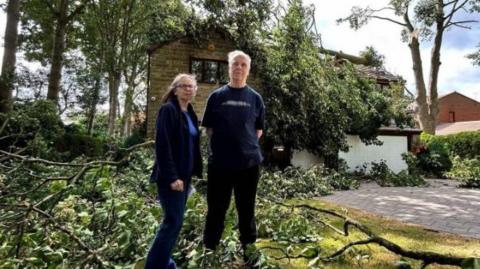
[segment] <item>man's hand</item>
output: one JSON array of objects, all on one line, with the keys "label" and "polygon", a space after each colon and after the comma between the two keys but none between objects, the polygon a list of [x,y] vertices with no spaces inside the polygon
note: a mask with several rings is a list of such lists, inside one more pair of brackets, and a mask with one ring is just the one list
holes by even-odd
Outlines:
[{"label": "man's hand", "polygon": [[182,192],[184,189],[184,184],[183,180],[179,179],[176,180],[170,184],[172,190],[177,191],[178,191]]},{"label": "man's hand", "polygon": [[257,138],[260,138],[263,134],[263,130],[259,129],[257,129],[256,132]]}]

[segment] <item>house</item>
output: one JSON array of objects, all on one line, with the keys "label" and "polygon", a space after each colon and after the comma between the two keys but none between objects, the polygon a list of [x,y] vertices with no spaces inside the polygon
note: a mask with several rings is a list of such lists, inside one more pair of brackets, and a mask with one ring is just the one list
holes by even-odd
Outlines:
[{"label": "house", "polygon": [[444,95],[443,95],[438,98],[438,105],[439,111],[437,119],[437,124],[450,123],[469,121],[480,121],[480,102],[470,98],[455,91]]},{"label": "house", "polygon": [[479,102],[455,91],[441,96],[438,99],[439,111],[437,120],[436,131],[436,135],[445,135],[458,133],[468,131],[480,131],[480,102]]},{"label": "house", "polygon": [[[197,95],[193,103],[200,119],[202,118],[207,98],[213,90],[227,82],[228,72],[227,53],[236,49],[232,38],[223,31],[205,31],[200,40],[186,36],[152,46],[148,51],[149,58],[148,81],[149,89],[147,95],[147,137],[154,137],[156,114],[161,104],[160,100],[175,76],[179,73],[189,72],[196,75],[198,82],[198,88]],[[385,128],[379,131],[384,135],[382,150],[377,152],[373,151],[368,147],[368,152],[376,153],[357,153],[366,150],[353,137],[348,139],[352,149],[348,153],[340,155],[348,161],[352,160],[348,165],[356,164],[360,158],[356,155],[371,156],[368,162],[377,160],[378,158],[387,160],[392,167],[402,167],[401,161],[401,154],[409,149],[409,132],[398,128],[391,130]],[[399,78],[383,70],[367,67],[359,67],[358,71],[367,76],[374,78],[381,88],[387,87],[393,82],[399,82]],[[289,162],[295,165],[308,166],[312,163],[320,163],[318,158],[311,160],[307,152],[297,152]],[[262,91],[260,81],[256,75],[255,67],[253,64],[248,83],[258,91]]]},{"label": "house", "polygon": [[[198,86],[197,95],[192,103],[200,119],[203,117],[206,101],[210,93],[215,89],[228,82],[228,67],[227,56],[228,52],[237,49],[231,37],[223,31],[217,30],[207,30],[198,34],[199,40],[190,36],[184,36],[152,46],[148,50],[148,73],[147,112],[147,137],[153,137],[157,112],[161,104],[160,101],[174,77],[180,73],[191,73],[196,75]],[[254,65],[252,69],[247,83],[257,90],[261,92],[259,80],[257,78]]]},{"label": "house", "polygon": [[[368,170],[371,162],[380,162],[383,160],[393,172],[399,172],[408,168],[407,163],[402,159],[402,154],[413,150],[412,144],[415,136],[418,136],[422,130],[415,128],[406,128],[402,129],[393,125],[379,128],[377,132],[377,139],[382,142],[381,145],[365,145],[357,135],[347,135],[347,143],[350,149],[346,152],[339,152],[339,158],[344,159],[350,171],[351,171],[366,164]],[[356,65],[355,68],[361,74],[367,77],[374,79],[380,88],[388,90],[392,84],[402,83],[402,78],[394,75],[383,69],[361,65]],[[293,151],[291,164],[297,166],[308,168],[314,165],[322,165],[324,160],[306,151]]]}]

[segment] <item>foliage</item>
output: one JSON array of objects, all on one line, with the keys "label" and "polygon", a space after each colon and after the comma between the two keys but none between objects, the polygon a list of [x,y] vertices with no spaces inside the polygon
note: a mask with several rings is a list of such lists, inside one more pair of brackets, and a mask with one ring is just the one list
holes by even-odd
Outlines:
[{"label": "foliage", "polygon": [[264,93],[266,104],[268,108],[266,116],[270,126],[267,130],[267,137],[272,140],[272,144],[283,144],[289,148],[301,150],[306,149],[320,156],[335,156],[339,150],[347,150],[345,134],[349,133],[358,134],[363,141],[367,143],[377,142],[376,137],[376,129],[382,125],[387,125],[392,117],[392,113],[387,95],[376,87],[374,82],[366,79],[357,74],[352,66],[348,64],[339,66],[329,59],[319,57],[319,49],[317,45],[317,37],[309,30],[312,10],[302,6],[302,1],[291,1],[286,12],[273,30],[272,44],[267,46],[264,69],[261,73],[264,87],[269,90]]},{"label": "foliage", "polygon": [[264,197],[276,200],[277,199],[302,198],[308,198],[322,196],[328,194],[333,190],[331,186],[329,186],[325,178],[323,177],[324,171],[320,168],[315,167],[305,170],[300,168],[292,167],[288,167],[283,171],[264,171],[261,176],[258,188],[258,195]]},{"label": "foliage", "polygon": [[97,156],[101,156],[106,153],[108,141],[107,141],[106,137],[99,137],[88,135],[83,127],[77,124],[72,124],[65,127],[65,134],[58,139],[55,144],[55,149],[64,154],[70,160],[82,155],[89,157]]},{"label": "foliage", "polygon": [[480,188],[480,159],[476,158],[477,159],[464,159],[456,155],[453,159],[453,165],[451,170],[447,174],[447,176],[458,180],[461,182],[463,187]]},{"label": "foliage", "polygon": [[373,46],[367,46],[364,50],[360,52],[360,56],[366,59],[370,66],[376,67],[380,67],[379,68],[384,66],[385,58],[385,56],[380,54]]},{"label": "foliage", "polygon": [[467,58],[471,59],[474,65],[480,66],[480,48],[480,44],[476,46],[479,47],[479,49],[477,51],[467,55]]},{"label": "foliage", "polygon": [[476,131],[470,132],[462,132],[460,133],[441,136],[433,136],[422,133],[421,140],[428,145],[431,143],[443,144],[448,151],[451,156],[459,156],[463,158],[475,158],[480,156],[480,132]]},{"label": "foliage", "polygon": [[[435,124],[438,112],[438,78],[441,61],[441,56],[440,52],[445,32],[455,27],[470,29],[470,24],[478,22],[472,18],[480,11],[480,2],[475,0],[473,1],[463,1],[459,0],[447,1],[419,0],[415,1],[409,0],[392,0],[382,7],[374,8],[368,6],[364,8],[355,6],[351,10],[351,14],[347,17],[338,19],[337,23],[348,22],[351,28],[357,30],[373,20],[387,21],[396,26],[402,27],[401,37],[403,42],[407,43],[411,54],[417,94],[418,116],[421,128],[428,133],[435,134]],[[421,42],[433,44],[429,61],[431,64],[430,76],[428,80],[423,76],[428,72],[424,72],[422,61]],[[473,54],[469,56],[475,60],[477,54]],[[428,87],[426,81],[429,81]],[[427,91],[429,97],[427,100]],[[433,43],[429,41],[433,39]]]},{"label": "foliage", "polygon": [[[139,125],[134,128],[130,136],[127,137],[123,142],[123,148],[127,148],[131,146],[145,142],[146,134],[146,120]],[[205,156],[207,155],[203,155],[201,156]]]},{"label": "foliage", "polygon": [[414,173],[410,173],[406,170],[403,170],[397,173],[394,172],[389,169],[388,166],[384,160],[379,161],[381,162],[371,162],[371,176],[380,186],[389,187],[412,186],[423,186],[427,184],[425,180],[419,175]]},{"label": "foliage", "polygon": [[13,111],[8,114],[1,114],[0,119],[1,125],[6,124],[3,130],[4,137],[0,141],[0,148],[6,150],[11,150],[15,151],[19,148],[23,148],[28,146],[30,154],[41,157],[54,158],[55,154],[52,147],[54,142],[64,134],[63,124],[60,118],[55,104],[49,101],[43,100],[21,103],[15,103]]},{"label": "foliage", "polygon": [[442,177],[445,172],[449,171],[452,166],[451,159],[450,161],[447,145],[433,139],[432,138],[433,136],[426,133],[421,133],[421,140],[426,144],[426,148],[416,154],[418,161],[418,165],[421,170],[428,174],[432,174],[438,177]]}]

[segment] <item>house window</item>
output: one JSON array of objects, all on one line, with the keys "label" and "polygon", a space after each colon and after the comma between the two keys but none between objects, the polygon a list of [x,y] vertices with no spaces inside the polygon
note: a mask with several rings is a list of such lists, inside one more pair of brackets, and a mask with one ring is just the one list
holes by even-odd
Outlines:
[{"label": "house window", "polygon": [[190,73],[195,75],[198,82],[203,83],[209,83],[216,84],[214,83],[226,84],[228,81],[228,64],[226,61],[210,60],[204,59],[192,58],[190,64]]},{"label": "house window", "polygon": [[455,112],[451,111],[449,113],[449,122],[455,122]]}]

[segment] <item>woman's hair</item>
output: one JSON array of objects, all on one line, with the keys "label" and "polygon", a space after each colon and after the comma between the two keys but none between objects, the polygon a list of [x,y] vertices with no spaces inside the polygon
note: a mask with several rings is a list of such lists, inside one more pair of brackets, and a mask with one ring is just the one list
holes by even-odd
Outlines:
[{"label": "woman's hair", "polygon": [[163,95],[161,99],[161,103],[165,103],[172,97],[174,97],[176,89],[180,80],[184,78],[187,78],[193,81],[196,86],[197,83],[194,75],[190,74],[182,73],[177,75],[169,86],[167,92]]}]

